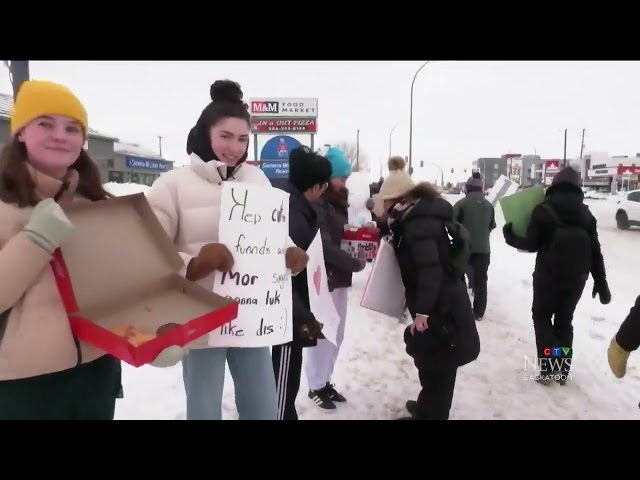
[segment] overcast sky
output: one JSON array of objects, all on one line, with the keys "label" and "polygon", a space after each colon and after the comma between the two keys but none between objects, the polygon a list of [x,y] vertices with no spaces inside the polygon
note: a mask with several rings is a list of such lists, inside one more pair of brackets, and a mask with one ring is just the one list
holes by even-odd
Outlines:
[{"label": "overcast sky", "polygon": [[[355,141],[359,128],[361,152],[368,157],[374,178],[388,157],[390,131],[398,124],[392,136],[392,153],[408,155],[409,140],[410,85],[414,74],[423,61],[371,62],[220,62],[35,62],[31,63],[31,78],[55,81],[69,86],[87,107],[91,128],[158,151],[158,135],[163,136],[163,156],[173,161],[185,162],[186,135],[209,100],[209,87],[214,80],[227,78],[240,82],[247,100],[252,97],[317,97],[319,114],[316,146],[339,141]],[[606,151],[613,155],[633,155],[640,150],[640,62],[434,62],[423,68],[415,83],[414,98],[413,147],[414,167],[421,160],[442,165],[449,180],[460,180],[469,176],[461,171],[479,157],[492,157],[507,153],[538,154],[546,158],[562,158],[565,127],[569,129],[567,155],[571,157],[579,156],[582,128],[586,129],[586,150]],[[0,72],[0,92],[12,93],[8,72],[4,67]],[[439,175],[437,169],[426,167],[418,175],[431,179]],[[450,168],[456,168],[456,174],[451,178]],[[261,137],[260,149],[268,137]],[[308,142],[309,136],[298,139]]]}]

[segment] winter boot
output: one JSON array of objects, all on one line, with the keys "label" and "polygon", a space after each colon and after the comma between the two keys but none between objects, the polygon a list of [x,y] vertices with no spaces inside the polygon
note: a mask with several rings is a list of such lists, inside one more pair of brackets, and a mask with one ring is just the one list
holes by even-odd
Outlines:
[{"label": "winter boot", "polygon": [[417,402],[413,400],[408,400],[405,405],[406,407],[407,412],[412,416],[410,417],[415,417],[417,410]]},{"label": "winter boot", "polygon": [[614,375],[618,378],[623,378],[626,373],[627,362],[629,358],[631,352],[627,352],[619,346],[615,338],[613,338],[610,343],[608,350],[608,362],[611,370]]}]

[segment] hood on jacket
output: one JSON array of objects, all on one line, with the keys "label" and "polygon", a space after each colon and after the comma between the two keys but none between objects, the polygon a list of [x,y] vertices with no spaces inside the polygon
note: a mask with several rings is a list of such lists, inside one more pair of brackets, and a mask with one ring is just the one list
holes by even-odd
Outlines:
[{"label": "hood on jacket", "polygon": [[215,153],[212,149],[208,130],[201,117],[190,131],[188,135],[186,151],[189,155],[196,154],[201,161],[206,162],[215,162],[217,167],[220,171],[221,177],[223,181],[233,176],[244,162],[247,160],[249,146],[247,142],[247,149],[235,166],[230,166],[220,161]]},{"label": "hood on jacket", "polygon": [[443,221],[449,221],[453,220],[453,207],[448,201],[441,197],[433,187],[427,183],[422,183],[415,186],[406,196],[406,206],[397,205],[394,209],[398,210],[389,214],[401,222],[418,217],[431,218]]},{"label": "hood on jacket", "polygon": [[572,167],[568,166],[557,173],[552,182],[552,184],[545,193],[546,200],[558,213],[566,222],[578,224],[582,223],[584,218],[584,192],[582,191],[580,174]]},{"label": "hood on jacket", "polygon": [[573,167],[569,166],[559,171],[555,176],[550,187],[549,187],[545,193],[547,197],[559,190],[565,190],[579,192],[583,197],[580,174]]}]

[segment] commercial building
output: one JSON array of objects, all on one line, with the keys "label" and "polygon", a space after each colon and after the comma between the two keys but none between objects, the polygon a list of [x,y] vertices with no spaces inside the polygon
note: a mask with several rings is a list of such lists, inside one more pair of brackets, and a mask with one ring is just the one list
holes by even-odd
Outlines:
[{"label": "commercial building", "polygon": [[[480,171],[485,181],[485,188],[491,188],[500,176],[504,175],[523,186],[544,185],[549,186],[564,164],[564,159],[543,159],[536,155],[522,155],[512,154],[489,158],[480,158],[473,162],[473,168]],[[584,187],[610,192],[615,192],[619,190],[631,190],[640,188],[640,152],[634,156],[618,155],[612,156],[605,152],[586,152],[580,160],[581,164],[580,169]]]},{"label": "commercial building", "polygon": [[[104,134],[90,128],[88,134],[88,139],[85,146],[89,155],[98,165],[103,183],[111,182],[124,183],[130,182],[151,185],[162,173],[173,169],[173,163],[149,150],[134,144],[121,143],[118,138]],[[0,148],[10,140],[10,112],[13,102],[13,96],[0,93]]]},{"label": "commercial building", "polygon": [[493,157],[482,157],[474,161],[472,165],[473,169],[479,171],[484,181],[485,189],[489,189],[493,187],[495,183],[501,175],[508,176],[508,164],[506,159]]},{"label": "commercial building", "polygon": [[173,169],[173,162],[167,160],[154,152],[139,145],[120,142],[115,142],[113,158],[104,162],[98,162],[101,172],[102,177],[107,179],[108,182],[125,183],[136,183],[151,186],[158,177],[163,173]]},{"label": "commercial building", "polygon": [[547,160],[543,159],[536,155],[504,155],[500,157],[485,157],[479,158],[473,162],[473,169],[480,172],[485,183],[485,189],[492,188],[500,176],[503,175],[524,186],[530,186],[542,184],[544,180],[544,166]]},{"label": "commercial building", "polygon": [[588,152],[583,157],[583,186],[600,190],[614,193],[620,190],[634,190],[640,187],[639,181],[640,169],[640,153],[636,153],[635,156],[631,156],[621,155],[611,156],[606,152]]}]

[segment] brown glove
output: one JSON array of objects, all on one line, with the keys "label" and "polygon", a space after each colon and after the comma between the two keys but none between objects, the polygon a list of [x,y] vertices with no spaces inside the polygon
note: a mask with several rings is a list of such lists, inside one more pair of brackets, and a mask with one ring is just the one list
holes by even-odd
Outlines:
[{"label": "brown glove", "polygon": [[323,324],[314,319],[311,321],[304,324],[300,327],[300,336],[307,339],[323,339],[325,338],[321,331],[323,327]]},{"label": "brown glove", "polygon": [[298,247],[291,247],[286,250],[285,257],[286,267],[291,270],[293,274],[297,274],[305,268],[306,268],[309,257],[305,251]]},{"label": "brown glove", "polygon": [[234,260],[232,254],[224,244],[216,243],[211,243],[203,246],[198,255],[191,260],[187,269],[186,278],[191,281],[196,281],[205,277],[215,270],[226,272],[230,271],[234,264]]}]

